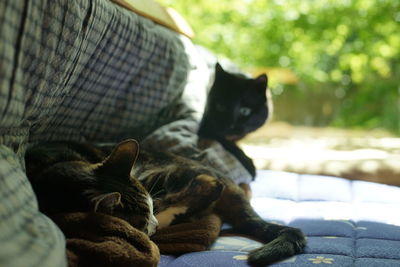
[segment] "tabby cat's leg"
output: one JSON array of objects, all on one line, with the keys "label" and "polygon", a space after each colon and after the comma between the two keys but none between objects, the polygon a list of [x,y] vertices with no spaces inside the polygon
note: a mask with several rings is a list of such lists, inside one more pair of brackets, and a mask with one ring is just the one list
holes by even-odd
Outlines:
[{"label": "tabby cat's leg", "polygon": [[247,200],[250,200],[252,197],[252,193],[250,185],[247,183],[241,183],[240,182],[239,187],[242,189]]},{"label": "tabby cat's leg", "polygon": [[195,216],[201,215],[203,211],[208,210],[211,205],[219,198],[224,187],[222,183],[216,177],[205,174],[200,174],[195,177],[186,187],[178,191],[168,192],[165,197],[160,201],[163,202],[159,205],[159,213],[156,214],[156,218],[158,219],[160,224],[159,227],[162,228],[174,224],[184,222]]}]

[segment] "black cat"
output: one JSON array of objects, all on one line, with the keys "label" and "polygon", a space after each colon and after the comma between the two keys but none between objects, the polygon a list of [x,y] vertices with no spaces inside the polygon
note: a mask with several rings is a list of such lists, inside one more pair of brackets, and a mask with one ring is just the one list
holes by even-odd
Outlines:
[{"label": "black cat", "polygon": [[237,157],[238,159],[254,178],[256,173],[255,167],[252,160],[234,143],[249,133],[257,129],[263,125],[269,116],[269,111],[267,95],[266,93],[268,82],[267,76],[263,74],[254,79],[245,77],[244,75],[231,73],[224,71],[222,67],[217,63],[215,69],[215,80],[210,90],[202,120],[201,121],[198,134],[204,138],[217,140],[227,150]]},{"label": "black cat", "polygon": [[47,215],[68,212],[87,211],[101,212],[121,218],[127,221],[132,225],[150,235],[155,232],[158,223],[153,214],[153,205],[151,197],[136,177],[131,176],[131,171],[138,154],[138,143],[134,140],[127,140],[116,146],[110,153],[106,153],[100,148],[90,144],[69,142],[53,142],[37,144],[27,150],[25,157],[27,175],[31,183],[38,200],[40,210]]}]

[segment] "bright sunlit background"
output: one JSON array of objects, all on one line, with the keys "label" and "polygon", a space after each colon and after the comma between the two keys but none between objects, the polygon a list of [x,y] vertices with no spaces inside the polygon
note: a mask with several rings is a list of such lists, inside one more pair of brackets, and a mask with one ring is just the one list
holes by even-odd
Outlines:
[{"label": "bright sunlit background", "polygon": [[[218,54],[226,56],[239,64],[244,68],[254,71],[270,70],[271,88],[273,93],[276,107],[275,119],[303,125],[348,127],[369,129],[380,127],[400,135],[400,97],[400,1],[386,0],[331,0],[327,1],[253,0],[221,0],[217,1],[203,0],[190,1],[184,0],[162,0],[164,4],[174,7],[188,20],[196,34],[194,42],[205,46]],[[280,70],[280,75],[271,75]]]},{"label": "bright sunlit background", "polygon": [[[257,133],[244,141],[244,150],[255,159],[259,168],[288,169],[284,165],[276,163],[276,158],[290,158],[291,163],[307,165],[307,161],[316,164],[321,160],[331,157],[337,164],[326,169],[337,169],[350,157],[364,166],[364,173],[376,171],[388,162],[400,162],[398,141],[395,137],[400,135],[400,1],[386,0],[327,0],[321,1],[259,0],[198,0],[194,1],[180,0],[161,0],[165,5],[174,7],[188,20],[196,34],[194,42],[203,45],[221,56],[226,57],[239,64],[242,68],[255,74],[266,71],[270,79],[270,86],[274,102],[274,121],[281,123],[265,128],[266,134]],[[285,147],[286,151],[268,151],[260,148],[262,141],[271,149],[278,147]],[[323,173],[347,176],[342,172],[318,171]],[[334,131],[320,131],[321,127],[340,130],[339,134]],[[330,150],[354,152],[344,156]],[[380,138],[387,138],[383,147],[378,145]],[[400,186],[400,169],[394,178]],[[365,157],[376,162],[365,164]],[[283,129],[289,130],[290,134],[278,132]],[[317,127],[317,132],[305,130]],[[290,169],[299,171],[299,167]]]}]

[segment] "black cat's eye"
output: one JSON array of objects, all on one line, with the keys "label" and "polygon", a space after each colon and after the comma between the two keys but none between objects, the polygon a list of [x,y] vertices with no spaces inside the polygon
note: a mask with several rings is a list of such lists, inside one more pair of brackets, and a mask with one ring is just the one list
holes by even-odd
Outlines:
[{"label": "black cat's eye", "polygon": [[250,109],[252,108],[245,107],[241,107],[239,110],[239,114],[242,116],[248,116],[250,115],[252,110]]}]

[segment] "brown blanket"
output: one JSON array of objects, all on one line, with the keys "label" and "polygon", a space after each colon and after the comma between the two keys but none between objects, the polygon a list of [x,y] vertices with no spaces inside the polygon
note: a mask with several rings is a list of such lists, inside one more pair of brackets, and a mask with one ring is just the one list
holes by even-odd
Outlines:
[{"label": "brown blanket", "polygon": [[64,233],[67,239],[67,251],[68,265],[74,267],[92,266],[103,267],[116,266],[120,267],[129,266],[141,266],[146,267],[157,266],[160,258],[159,248],[151,241],[147,235],[133,227],[124,220],[114,217],[99,213],[67,213],[51,217]]},{"label": "brown blanket", "polygon": [[78,213],[59,214],[51,217],[64,233],[67,239],[67,252],[68,264],[73,267],[90,266],[117,266],[121,267],[126,266],[157,266],[160,258],[160,252],[166,254],[180,254],[188,252],[201,251],[206,250],[211,243],[217,238],[220,231],[221,221],[217,216],[213,215],[207,216],[195,222],[175,225],[160,230],[150,238],[142,232],[133,227],[122,219],[99,213]]}]

